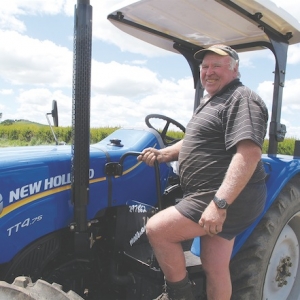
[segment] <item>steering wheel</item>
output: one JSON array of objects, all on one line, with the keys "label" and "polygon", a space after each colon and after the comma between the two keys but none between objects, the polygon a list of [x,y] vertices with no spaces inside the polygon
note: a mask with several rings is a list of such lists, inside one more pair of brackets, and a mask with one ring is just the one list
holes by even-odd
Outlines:
[{"label": "steering wheel", "polygon": [[[145,121],[147,126],[157,131],[160,135],[163,141],[166,146],[170,146],[170,145],[174,144],[180,140],[181,139],[176,139],[167,135],[167,132],[169,128],[170,124],[172,124],[179,128],[184,134],[185,132],[185,127],[181,124],[173,119],[163,115],[157,114],[150,114],[146,116]],[[166,125],[164,127],[162,131],[160,131],[152,126],[150,122],[150,119],[156,119],[154,118],[158,119],[162,119],[160,120],[166,121]]]}]

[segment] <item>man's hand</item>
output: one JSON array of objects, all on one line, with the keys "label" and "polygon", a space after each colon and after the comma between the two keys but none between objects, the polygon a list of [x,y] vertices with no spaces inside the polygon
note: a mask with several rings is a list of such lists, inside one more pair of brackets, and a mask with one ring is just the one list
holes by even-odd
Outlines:
[{"label": "man's hand", "polygon": [[217,208],[217,207],[213,201],[210,202],[210,203],[204,211],[198,223],[206,232],[209,236],[212,236],[222,231],[223,227],[223,224],[226,218],[227,214],[227,210],[225,209],[221,209]]},{"label": "man's hand", "polygon": [[159,162],[163,161],[162,160],[162,156],[164,156],[159,152],[161,151],[154,148],[147,148],[143,150],[141,156],[140,154],[137,158],[138,161],[142,161],[146,163],[147,165],[152,166],[154,165],[156,159]]},{"label": "man's hand", "polygon": [[154,148],[147,148],[142,151],[142,154],[137,157],[137,161],[142,161],[149,165],[149,166],[153,166],[155,162],[156,159],[158,163],[164,163],[178,160],[178,155],[181,148],[182,143],[182,139],[180,141],[173,145],[159,150]]}]

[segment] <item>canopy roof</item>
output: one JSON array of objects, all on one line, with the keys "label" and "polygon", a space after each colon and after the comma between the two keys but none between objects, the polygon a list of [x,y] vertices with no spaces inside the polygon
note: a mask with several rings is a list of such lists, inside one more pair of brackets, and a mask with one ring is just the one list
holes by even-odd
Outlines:
[{"label": "canopy roof", "polygon": [[174,42],[181,42],[190,46],[193,45],[197,48],[206,48],[213,44],[221,43],[232,46],[236,49],[242,51],[260,48],[252,46],[259,43],[263,49],[265,43],[269,43],[269,38],[270,34],[277,36],[276,39],[287,41],[292,44],[300,42],[300,23],[293,17],[274,3],[268,0],[164,0],[142,0],[118,10],[109,15],[108,18],[113,24],[125,32],[144,41],[170,51],[177,52],[173,47]]}]

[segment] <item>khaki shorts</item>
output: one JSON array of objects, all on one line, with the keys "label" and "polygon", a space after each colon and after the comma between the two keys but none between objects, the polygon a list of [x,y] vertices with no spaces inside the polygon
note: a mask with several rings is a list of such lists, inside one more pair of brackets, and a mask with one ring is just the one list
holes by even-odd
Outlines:
[{"label": "khaki shorts", "polygon": [[[246,229],[263,211],[265,204],[267,192],[265,182],[264,181],[257,183],[252,183],[247,185],[233,203],[227,210],[227,216],[223,226],[223,230],[218,235],[228,240],[230,240]],[[184,195],[183,199],[179,203],[174,206],[181,214],[197,223],[200,219],[203,212],[207,206],[212,200],[216,192],[217,191],[211,191],[207,192],[198,192]]]}]

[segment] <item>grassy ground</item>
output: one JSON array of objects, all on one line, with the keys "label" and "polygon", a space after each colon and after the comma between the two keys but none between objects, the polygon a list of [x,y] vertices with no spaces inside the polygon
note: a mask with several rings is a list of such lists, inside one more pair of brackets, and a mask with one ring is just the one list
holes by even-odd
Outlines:
[{"label": "grassy ground", "polygon": [[[32,146],[39,145],[55,145],[55,141],[51,129],[47,126],[24,120],[17,121],[13,121],[9,123],[0,122],[0,147]],[[90,128],[90,137],[91,143],[96,143],[104,138],[120,127],[106,127],[102,128]],[[278,153],[280,154],[293,155],[294,151],[295,138],[286,138],[284,141],[278,144]],[[54,129],[58,141],[63,141],[68,144],[71,144],[71,137],[72,131],[71,127],[58,127]],[[183,137],[183,133],[181,132],[169,131],[168,135],[174,138],[179,139]],[[267,153],[269,141],[265,140],[263,147],[263,153]]]}]

